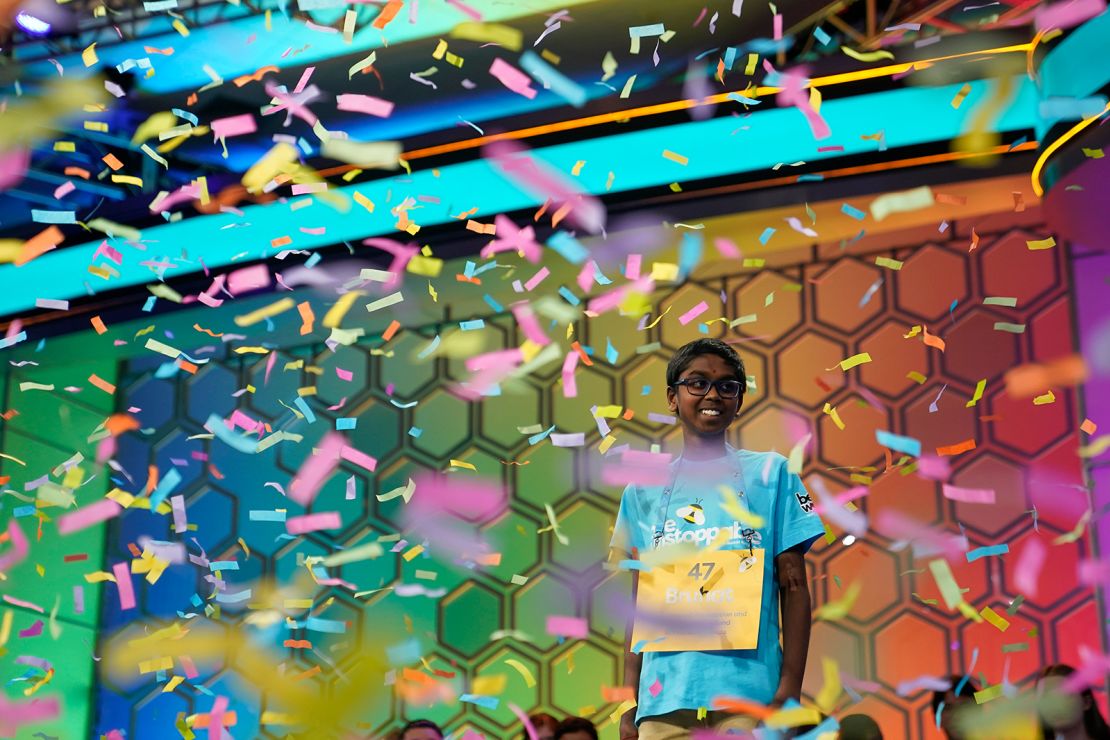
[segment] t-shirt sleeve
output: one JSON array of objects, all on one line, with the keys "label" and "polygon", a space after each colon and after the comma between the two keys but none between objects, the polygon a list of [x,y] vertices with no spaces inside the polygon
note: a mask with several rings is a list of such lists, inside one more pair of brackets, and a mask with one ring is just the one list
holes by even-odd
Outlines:
[{"label": "t-shirt sleeve", "polygon": [[775,509],[777,532],[775,557],[785,551],[800,545],[803,553],[807,552],[814,542],[825,533],[824,526],[815,509],[816,502],[806,489],[799,476],[787,470],[787,461],[783,458],[778,478],[777,500]]},{"label": "t-shirt sleeve", "polygon": [[628,484],[622,493],[610,547],[619,554],[621,558],[631,558],[634,548],[638,553],[643,550],[642,535],[634,499],[636,495],[636,487],[632,484]]}]

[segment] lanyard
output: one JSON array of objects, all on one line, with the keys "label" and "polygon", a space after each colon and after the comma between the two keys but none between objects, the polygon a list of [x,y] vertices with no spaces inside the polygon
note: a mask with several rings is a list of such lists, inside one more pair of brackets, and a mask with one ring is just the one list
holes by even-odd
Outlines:
[{"label": "lanyard", "polygon": [[[681,456],[675,461],[668,484],[663,491],[662,501],[658,515],[660,524],[655,528],[653,546],[658,547],[664,535],[667,518],[672,496],[677,484],[683,460]],[[730,466],[733,470],[733,478],[743,480],[743,468],[733,447],[726,445],[726,453]],[[753,538],[756,530],[749,528],[742,530],[741,535],[747,542],[750,554],[754,555]],[[738,495],[743,496],[742,492]]]}]

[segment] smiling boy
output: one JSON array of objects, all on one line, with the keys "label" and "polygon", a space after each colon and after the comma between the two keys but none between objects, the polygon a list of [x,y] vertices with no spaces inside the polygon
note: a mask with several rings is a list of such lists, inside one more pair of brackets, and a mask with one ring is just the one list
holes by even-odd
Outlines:
[{"label": "smiling boy", "polygon": [[[731,716],[711,709],[714,697],[726,696],[774,706],[800,697],[811,626],[811,608],[804,554],[825,530],[798,475],[788,472],[786,458],[777,453],[737,450],[726,443],[726,433],[742,407],[747,380],[742,360],[728,344],[714,339],[698,339],[678,349],[667,367],[667,400],[683,429],[683,453],[669,465],[668,484],[655,486],[629,484],[623,492],[611,546],[615,560],[643,559],[647,553],[672,567],[633,570],[638,615],[664,614],[682,599],[669,598],[679,592],[701,609],[727,591],[730,610],[728,619],[701,636],[683,636],[664,629],[661,636],[633,645],[631,625],[626,640],[625,683],[632,687],[639,705],[621,718],[620,739],[664,740],[689,737],[692,728],[751,729],[756,723],[746,716]],[[688,585],[688,590],[653,593],[669,574],[670,582]],[[699,708],[709,710],[699,719]]]}]

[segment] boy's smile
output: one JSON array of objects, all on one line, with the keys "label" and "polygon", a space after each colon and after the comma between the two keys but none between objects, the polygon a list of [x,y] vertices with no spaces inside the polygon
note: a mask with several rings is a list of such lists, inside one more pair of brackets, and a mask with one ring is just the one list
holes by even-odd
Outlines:
[{"label": "boy's smile", "polygon": [[[723,435],[735,418],[742,404],[742,393],[734,398],[721,398],[716,387],[711,387],[705,396],[696,396],[690,389],[682,384],[667,388],[668,407],[679,418],[686,434],[701,437],[717,437]],[[720,356],[713,354],[703,354],[694,358],[680,375],[679,381],[701,379],[712,382],[724,380],[735,380],[745,384],[746,379],[736,377],[734,369]]]}]

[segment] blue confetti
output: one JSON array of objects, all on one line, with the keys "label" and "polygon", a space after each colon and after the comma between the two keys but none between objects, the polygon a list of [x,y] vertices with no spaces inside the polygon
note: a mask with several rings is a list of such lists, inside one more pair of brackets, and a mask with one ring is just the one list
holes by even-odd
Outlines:
[{"label": "blue confetti", "polygon": [[142,309],[145,312],[150,312],[153,308],[156,302],[157,297],[152,295],[147,298]]},{"label": "blue confetti", "polygon": [[586,260],[589,253],[585,246],[568,233],[563,231],[558,231],[548,239],[547,245],[554,250],[569,262],[576,264],[580,264]]},{"label": "blue confetti", "polygon": [[843,203],[841,207],[841,212],[857,220],[862,220],[867,216],[864,212],[847,203]]},{"label": "blue confetti", "polygon": [[494,311],[499,313],[504,311],[504,310],[501,304],[497,302],[494,298],[487,293],[483,297],[485,301]]},{"label": "blue confetti", "polygon": [[580,305],[580,299],[576,296],[565,286],[560,286],[558,293],[562,297],[572,306],[576,306]]},{"label": "blue confetti", "polygon": [[920,457],[922,448],[920,440],[909,437],[894,434],[884,430],[876,430],[875,433],[877,442],[881,445],[895,451],[904,453],[914,457]]},{"label": "blue confetti", "polygon": [[972,562],[983,557],[1002,555],[1009,553],[1009,548],[1008,544],[999,544],[997,545],[980,547],[966,552],[966,557],[968,562]]},{"label": "blue confetti", "polygon": [[828,45],[831,40],[831,38],[827,32],[825,32],[821,26],[814,27],[813,35],[822,46]]},{"label": "blue confetti", "polygon": [[418,438],[422,435],[423,431],[420,427],[412,426],[408,431],[408,435],[414,438]]},{"label": "blue confetti", "polygon": [[300,410],[310,424],[315,423],[316,417],[305,401],[303,397],[298,396],[294,401],[294,405]]},{"label": "blue confetti", "polygon": [[335,427],[337,431],[351,430],[356,428],[357,420],[356,418],[348,417],[342,417],[336,419]]},{"label": "blue confetti", "polygon": [[614,365],[616,364],[619,356],[619,354],[615,347],[612,345],[611,341],[607,336],[606,341],[606,359],[609,364]]},{"label": "blue confetti", "polygon": [[762,245],[766,245],[776,230],[771,227],[767,227],[760,236],[759,240]]},{"label": "blue confetti", "polygon": [[461,330],[466,331],[471,331],[485,328],[484,320],[480,319],[474,319],[472,320],[462,321],[459,325]]}]

